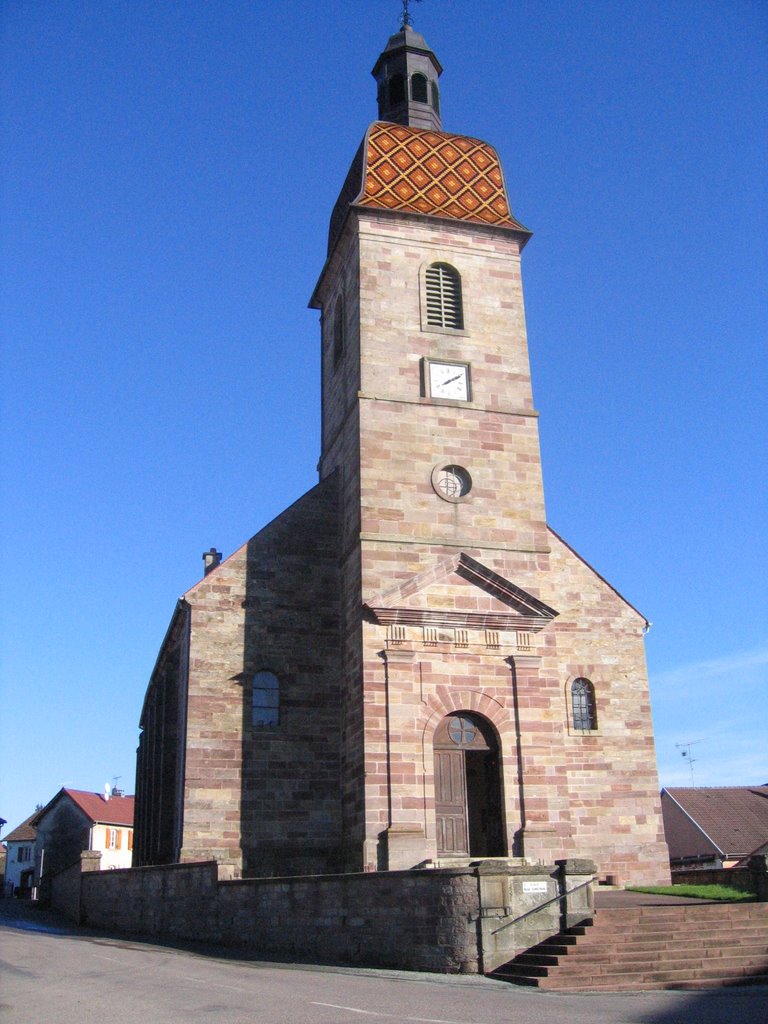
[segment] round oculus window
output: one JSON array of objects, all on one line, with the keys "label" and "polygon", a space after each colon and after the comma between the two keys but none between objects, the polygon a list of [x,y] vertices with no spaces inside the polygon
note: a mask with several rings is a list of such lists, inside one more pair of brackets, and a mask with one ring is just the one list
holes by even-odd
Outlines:
[{"label": "round oculus window", "polygon": [[452,718],[448,726],[448,733],[451,740],[458,746],[467,746],[473,743],[477,734],[477,729],[473,722],[466,718],[462,717]]},{"label": "round oculus window", "polygon": [[433,470],[432,477],[433,487],[438,495],[447,501],[458,502],[466,498],[472,488],[472,481],[470,475],[466,469],[458,465],[451,464],[447,465],[439,465]]}]

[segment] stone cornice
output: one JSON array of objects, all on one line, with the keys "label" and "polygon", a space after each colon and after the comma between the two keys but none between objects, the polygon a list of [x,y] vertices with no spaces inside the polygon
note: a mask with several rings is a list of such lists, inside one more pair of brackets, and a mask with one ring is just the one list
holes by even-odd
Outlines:
[{"label": "stone cornice", "polygon": [[539,418],[539,410],[518,408],[512,409],[490,408],[478,403],[429,398],[411,399],[398,398],[366,393],[360,390],[356,395],[359,400],[385,402],[393,404],[414,405],[425,407],[433,406],[458,408],[475,411],[485,414],[514,417]]},{"label": "stone cornice", "polygon": [[410,538],[397,535],[369,534],[362,532],[359,536],[360,541],[387,544],[395,544],[401,546],[414,546],[426,548],[440,547],[460,549],[470,548],[474,550],[481,549],[485,551],[498,551],[525,554],[549,554],[552,550],[548,547],[525,547],[490,543],[486,541],[479,542],[475,539],[463,538],[458,539],[432,536],[427,539],[421,538]]}]

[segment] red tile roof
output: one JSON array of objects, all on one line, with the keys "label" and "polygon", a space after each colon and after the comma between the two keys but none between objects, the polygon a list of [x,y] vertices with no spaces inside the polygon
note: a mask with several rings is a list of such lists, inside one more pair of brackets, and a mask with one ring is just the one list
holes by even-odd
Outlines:
[{"label": "red tile roof", "polygon": [[79,808],[94,822],[132,826],[134,821],[134,796],[111,796],[107,801],[103,794],[74,790],[65,788],[61,791],[68,795]]},{"label": "red tile roof", "polygon": [[23,822],[2,839],[5,842],[35,842],[37,835],[37,829],[29,823],[36,815],[36,811]]},{"label": "red tile roof", "polygon": [[[749,787],[684,787],[666,788],[663,792],[673,799],[720,851],[725,858],[741,857],[751,853],[768,840],[768,786]],[[672,848],[672,836],[666,837]]]},{"label": "red tile roof", "polygon": [[62,788],[50,802],[33,817],[36,823],[60,800],[64,797],[68,798],[94,823],[100,823],[132,827],[134,820],[134,796],[112,796],[107,801],[102,793],[96,793],[66,788]]}]

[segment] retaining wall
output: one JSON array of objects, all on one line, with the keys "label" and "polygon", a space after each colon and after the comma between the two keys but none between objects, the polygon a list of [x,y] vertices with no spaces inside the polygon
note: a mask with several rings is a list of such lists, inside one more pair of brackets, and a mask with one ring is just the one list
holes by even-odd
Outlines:
[{"label": "retaining wall", "polygon": [[82,924],[115,932],[240,947],[261,954],[314,962],[355,964],[389,968],[456,973],[489,971],[567,925],[591,916],[594,863],[570,860],[551,865],[528,866],[486,861],[469,867],[319,876],[233,880],[214,862],[82,873],[79,904],[71,898],[72,884],[59,887],[60,894],[69,893],[59,908]]},{"label": "retaining wall", "polygon": [[748,892],[754,893],[759,901],[768,901],[768,856],[761,854],[750,856],[744,866],[728,868],[682,869],[672,869],[672,884],[695,884],[699,885],[718,884],[729,886]]},{"label": "retaining wall", "polygon": [[744,891],[753,891],[753,880],[751,871],[747,867],[736,868],[675,869],[672,872],[672,884],[686,884],[705,885],[716,884],[729,886]]}]

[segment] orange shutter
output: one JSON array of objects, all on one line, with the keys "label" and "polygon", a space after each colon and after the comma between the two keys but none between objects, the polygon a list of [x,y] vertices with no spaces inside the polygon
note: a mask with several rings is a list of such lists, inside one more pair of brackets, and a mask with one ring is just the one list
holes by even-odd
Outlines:
[{"label": "orange shutter", "polygon": [[127,835],[127,848],[129,851],[132,850],[133,844],[133,830],[129,829]]}]

